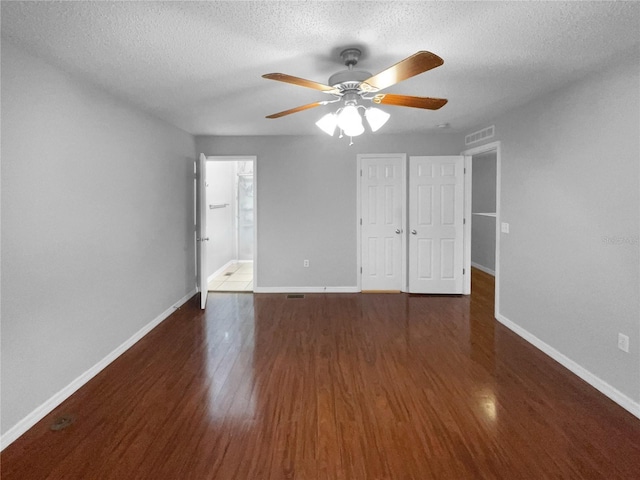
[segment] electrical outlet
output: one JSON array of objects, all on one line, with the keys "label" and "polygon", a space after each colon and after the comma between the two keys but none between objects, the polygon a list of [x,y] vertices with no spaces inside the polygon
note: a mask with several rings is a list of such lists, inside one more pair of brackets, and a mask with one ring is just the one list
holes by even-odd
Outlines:
[{"label": "electrical outlet", "polygon": [[618,348],[623,351],[628,353],[629,351],[629,338],[628,336],[621,333],[619,333],[618,338]]},{"label": "electrical outlet", "polygon": [[508,234],[509,232],[509,223],[505,222],[501,222],[501,232],[504,233]]},{"label": "electrical outlet", "polygon": [[307,259],[306,258],[303,262],[303,266],[305,267],[309,267],[309,260]]}]

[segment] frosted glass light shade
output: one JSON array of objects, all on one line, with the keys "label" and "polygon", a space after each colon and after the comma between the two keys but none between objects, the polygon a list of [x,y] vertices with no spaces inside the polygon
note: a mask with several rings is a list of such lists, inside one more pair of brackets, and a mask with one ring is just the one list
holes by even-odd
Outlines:
[{"label": "frosted glass light shade", "polygon": [[315,123],[317,126],[326,133],[332,137],[334,133],[337,125],[337,116],[333,113],[328,113]]},{"label": "frosted glass light shade", "polygon": [[373,133],[380,128],[387,122],[391,115],[380,109],[373,107],[366,109],[365,116]]},{"label": "frosted glass light shade", "polygon": [[350,125],[348,128],[343,130],[344,134],[350,137],[360,136],[363,132],[364,134],[365,129],[361,121],[359,124]]},{"label": "frosted glass light shade", "polygon": [[353,105],[348,105],[343,108],[340,112],[337,117],[338,126],[348,135],[347,131],[357,131],[362,124],[362,118],[359,112],[357,107]]}]

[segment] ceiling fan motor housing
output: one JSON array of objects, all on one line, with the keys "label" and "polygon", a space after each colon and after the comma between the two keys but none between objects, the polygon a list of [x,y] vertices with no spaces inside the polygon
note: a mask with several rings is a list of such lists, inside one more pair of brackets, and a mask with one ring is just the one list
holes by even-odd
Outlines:
[{"label": "ceiling fan motor housing", "polygon": [[350,90],[357,90],[362,82],[372,76],[370,72],[359,70],[344,70],[332,75],[329,79],[328,84],[333,87],[337,88],[344,92]]},{"label": "ceiling fan motor housing", "polygon": [[333,87],[338,88],[342,93],[349,92],[356,92],[360,90],[360,84],[365,80],[372,76],[370,72],[359,70],[354,70],[353,67],[357,64],[362,52],[357,48],[348,48],[343,50],[340,55],[344,63],[349,68],[332,75],[329,79],[328,84]]}]

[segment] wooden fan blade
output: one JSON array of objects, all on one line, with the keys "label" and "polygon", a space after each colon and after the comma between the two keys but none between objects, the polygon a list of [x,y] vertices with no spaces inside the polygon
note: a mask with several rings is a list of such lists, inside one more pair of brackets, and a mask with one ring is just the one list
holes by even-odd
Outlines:
[{"label": "wooden fan blade", "polygon": [[316,102],[314,103],[308,104],[284,111],[267,116],[265,118],[273,119],[282,117],[291,114],[295,113],[326,104],[323,102]]},{"label": "wooden fan blade", "polygon": [[329,93],[339,93],[339,90],[327,85],[308,80],[301,78],[289,75],[280,73],[271,73],[269,74],[262,75],[263,78],[274,80],[301,86]]},{"label": "wooden fan blade", "polygon": [[444,63],[443,59],[433,53],[426,51],[420,51],[415,54],[401,61],[389,68],[375,75],[364,81],[361,85],[361,90],[372,92],[378,91],[396,84],[407,79],[439,66]]},{"label": "wooden fan blade", "polygon": [[445,105],[448,101],[447,99],[411,96],[392,94],[378,94],[372,99],[373,103],[379,104],[400,106],[436,110]]}]

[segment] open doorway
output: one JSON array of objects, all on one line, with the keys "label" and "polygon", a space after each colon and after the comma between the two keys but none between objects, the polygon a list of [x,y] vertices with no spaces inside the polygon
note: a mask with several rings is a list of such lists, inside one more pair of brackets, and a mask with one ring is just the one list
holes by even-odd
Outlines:
[{"label": "open doorway", "polygon": [[207,261],[206,269],[209,292],[252,292],[255,284],[254,266],[255,254],[255,184],[254,157],[206,157],[206,213]]},{"label": "open doorway", "polygon": [[496,181],[497,155],[495,150],[472,156],[472,195],[471,218],[471,267],[478,269],[490,275],[495,277],[496,229]]},{"label": "open doorway", "polygon": [[466,171],[465,188],[465,294],[471,294],[473,287],[472,283],[474,277],[482,276],[486,281],[493,280],[494,286],[494,311],[499,312],[500,203],[500,142],[493,142],[488,144],[463,152],[466,157],[465,166]]}]

